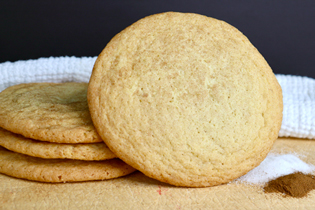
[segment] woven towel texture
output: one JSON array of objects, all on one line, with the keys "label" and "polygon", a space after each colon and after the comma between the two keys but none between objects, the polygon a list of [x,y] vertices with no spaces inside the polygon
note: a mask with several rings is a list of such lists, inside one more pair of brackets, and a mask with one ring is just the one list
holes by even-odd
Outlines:
[{"label": "woven towel texture", "polygon": [[[88,82],[89,80],[94,63],[97,57],[51,57],[47,58],[41,58],[34,60],[21,61],[0,63],[0,91],[10,86],[21,83],[42,82],[65,82],[69,81],[76,82]],[[282,126],[278,136],[282,137],[291,137],[315,139],[315,80],[311,78],[291,75],[276,75],[277,78],[283,90],[283,101],[284,105]]]}]

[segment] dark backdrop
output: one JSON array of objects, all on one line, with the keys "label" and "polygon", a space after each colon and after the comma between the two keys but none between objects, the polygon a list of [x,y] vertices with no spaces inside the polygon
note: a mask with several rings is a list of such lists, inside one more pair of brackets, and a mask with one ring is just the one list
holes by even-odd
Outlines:
[{"label": "dark backdrop", "polygon": [[215,0],[162,0],[156,1],[142,0],[29,0],[0,0],[0,62],[22,60],[53,56],[97,56],[112,37],[130,24],[147,15],[168,11],[193,12],[221,19],[233,25],[245,34],[258,49],[266,59],[275,73],[302,75],[315,78],[315,73],[314,69],[315,63],[315,0]]}]

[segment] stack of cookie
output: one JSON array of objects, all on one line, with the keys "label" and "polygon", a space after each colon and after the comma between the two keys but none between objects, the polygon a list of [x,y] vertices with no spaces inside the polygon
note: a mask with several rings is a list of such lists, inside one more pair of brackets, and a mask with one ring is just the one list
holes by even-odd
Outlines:
[{"label": "stack of cookie", "polygon": [[32,84],[23,84],[10,87],[0,93],[0,146],[0,172],[14,177],[45,182],[68,182],[111,179],[129,174],[136,170],[116,157],[108,148],[96,132],[90,117],[87,101],[87,83],[63,83],[59,84],[45,83],[34,83]]}]

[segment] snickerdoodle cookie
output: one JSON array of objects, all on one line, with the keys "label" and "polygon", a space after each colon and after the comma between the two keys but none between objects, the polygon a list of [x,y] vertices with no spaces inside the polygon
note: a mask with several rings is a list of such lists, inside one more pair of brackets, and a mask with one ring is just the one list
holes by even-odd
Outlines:
[{"label": "snickerdoodle cookie", "polygon": [[99,134],[111,150],[121,159],[150,177],[178,186],[200,187],[217,185],[228,182],[243,175],[258,165],[266,156],[277,137],[282,119],[282,91],[271,69],[261,54],[240,31],[223,21],[197,14],[167,12],[146,17],[128,27],[113,38],[98,57],[94,66],[88,89],[88,102],[93,122]]},{"label": "snickerdoodle cookie", "polygon": [[116,158],[116,155],[111,152],[104,142],[92,143],[63,144],[40,141],[35,140],[26,138],[21,135],[10,132],[0,128],[0,146],[12,151],[19,153],[24,154],[31,156],[43,158],[48,159],[66,159],[89,160],[104,160]]},{"label": "snickerdoodle cookie", "polygon": [[135,171],[135,169],[116,158],[115,159],[100,161],[67,160],[57,159],[45,159],[33,157],[10,151],[0,146],[0,173],[2,173],[13,177],[42,182],[76,182],[83,181],[102,180],[120,177],[131,173]]},{"label": "snickerdoodle cookie", "polygon": [[20,134],[28,138],[44,141],[60,143],[89,143],[102,142],[93,125],[90,115],[87,102],[87,83],[31,83],[27,84],[22,84],[9,87],[0,93],[0,127],[15,133]]}]

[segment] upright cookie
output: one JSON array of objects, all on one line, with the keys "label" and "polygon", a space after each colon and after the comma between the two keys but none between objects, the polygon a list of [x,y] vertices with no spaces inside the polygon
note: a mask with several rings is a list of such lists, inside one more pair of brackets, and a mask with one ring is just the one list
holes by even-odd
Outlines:
[{"label": "upright cookie", "polygon": [[13,177],[36,181],[45,182],[76,182],[83,181],[102,180],[120,177],[131,173],[136,170],[119,159],[115,159],[100,161],[65,160],[57,159],[43,159],[29,156],[13,152],[0,147],[0,173],[2,173]]},{"label": "upright cookie", "polygon": [[146,17],[133,24],[115,36],[107,45],[96,60],[88,88],[88,102],[93,122],[98,132],[110,149],[122,160],[151,177],[177,186],[201,187],[217,185],[228,182],[243,175],[258,165],[266,156],[277,137],[282,119],[282,91],[271,69],[263,57],[244,35],[232,26],[222,21],[201,15],[167,12]]},{"label": "upright cookie", "polygon": [[87,83],[32,83],[28,84],[22,84],[9,87],[0,93],[0,127],[15,133],[20,134],[26,137],[38,140],[61,143],[89,143],[102,142],[93,125],[90,115],[87,102]]},{"label": "upright cookie", "polygon": [[91,160],[104,160],[116,158],[116,155],[111,152],[104,142],[93,143],[67,144],[52,143],[48,142],[38,141],[32,139],[26,138],[18,134],[13,133],[0,128],[0,146],[12,151],[19,153],[41,158],[50,159],[73,159],[90,161]]}]

